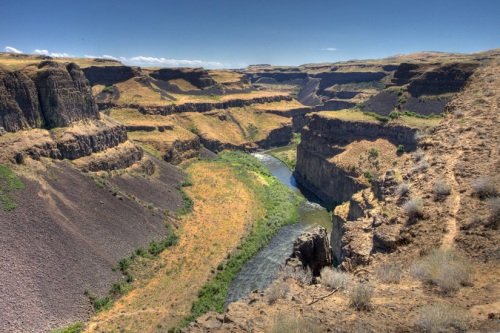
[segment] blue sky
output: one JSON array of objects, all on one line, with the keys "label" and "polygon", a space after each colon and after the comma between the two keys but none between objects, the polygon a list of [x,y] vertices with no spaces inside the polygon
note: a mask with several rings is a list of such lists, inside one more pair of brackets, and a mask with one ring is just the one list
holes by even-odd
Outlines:
[{"label": "blue sky", "polygon": [[382,57],[425,50],[460,52],[472,52],[500,47],[500,0],[419,0],[365,0],[323,0],[246,0],[156,0],[127,1],[123,0],[43,0],[0,0],[0,50],[75,56],[113,56],[131,64],[173,66],[240,67],[257,63],[269,63],[279,65],[296,65],[306,63]]}]

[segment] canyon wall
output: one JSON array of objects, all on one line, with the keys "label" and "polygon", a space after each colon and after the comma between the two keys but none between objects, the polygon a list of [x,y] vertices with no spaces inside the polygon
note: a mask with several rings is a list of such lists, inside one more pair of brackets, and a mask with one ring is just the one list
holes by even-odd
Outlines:
[{"label": "canyon wall", "polygon": [[29,66],[21,71],[9,71],[0,69],[0,124],[7,132],[15,132],[22,129],[37,128],[46,128],[65,127],[76,121],[91,119],[99,119],[99,113],[92,96],[90,85],[84,74],[76,64],[63,64],[50,61],[43,61],[36,65]]},{"label": "canyon wall", "polygon": [[340,203],[350,199],[353,194],[366,186],[355,179],[360,171],[338,166],[329,160],[343,151],[343,147],[354,141],[364,140],[373,141],[379,138],[383,138],[396,145],[402,144],[407,150],[413,150],[416,146],[415,134],[416,129],[398,125],[385,125],[377,123],[347,121],[325,117],[318,114],[312,114],[309,118],[309,123],[302,131],[302,139],[297,149],[297,161],[295,176],[300,184],[313,192],[328,204]]}]

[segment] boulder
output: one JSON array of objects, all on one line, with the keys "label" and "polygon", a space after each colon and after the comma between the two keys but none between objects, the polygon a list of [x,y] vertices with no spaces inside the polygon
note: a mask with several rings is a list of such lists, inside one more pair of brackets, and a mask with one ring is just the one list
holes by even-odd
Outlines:
[{"label": "boulder", "polygon": [[332,257],[330,243],[326,229],[323,227],[317,227],[311,231],[304,233],[298,237],[294,243],[292,256],[290,257],[292,262],[294,258],[299,259],[304,267],[309,267],[311,270],[314,276],[318,276],[323,267],[332,265]]}]

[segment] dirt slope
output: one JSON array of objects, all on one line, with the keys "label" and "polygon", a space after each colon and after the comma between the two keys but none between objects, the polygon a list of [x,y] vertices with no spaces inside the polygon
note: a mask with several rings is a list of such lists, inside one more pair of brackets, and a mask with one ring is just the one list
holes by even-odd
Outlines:
[{"label": "dirt slope", "polygon": [[[181,205],[182,199],[176,188],[184,177],[173,167],[156,160],[157,168],[153,177],[131,172],[126,175],[117,175],[109,180],[116,184],[112,189],[95,181],[88,175],[83,174],[68,162],[46,160],[39,162],[28,160],[27,164],[16,169],[25,185],[25,189],[16,191],[11,194],[17,206],[13,211],[0,210],[1,231],[0,236],[0,278],[1,282],[0,303],[0,332],[42,332],[88,318],[92,311],[89,299],[84,294],[85,289],[96,295],[104,295],[113,283],[122,279],[121,274],[112,270],[120,260],[139,247],[146,247],[152,239],[159,239],[166,236],[165,219],[162,210],[148,209],[145,205],[149,202],[160,208],[174,210]],[[159,188],[162,195],[152,200],[149,194],[151,189]]]}]

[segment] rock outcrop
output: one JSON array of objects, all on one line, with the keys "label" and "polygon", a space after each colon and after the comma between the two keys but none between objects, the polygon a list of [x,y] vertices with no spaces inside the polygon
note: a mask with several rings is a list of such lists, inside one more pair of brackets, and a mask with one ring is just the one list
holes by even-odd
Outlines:
[{"label": "rock outcrop", "polygon": [[22,129],[42,127],[46,123],[41,112],[38,97],[38,93],[35,84],[28,76],[23,73],[18,71],[14,72],[10,72],[0,68],[0,126],[9,132],[14,132]]},{"label": "rock outcrop", "polygon": [[[122,107],[138,109],[142,114],[154,114],[167,115],[186,112],[206,112],[217,109],[237,108],[247,106],[254,104],[259,104],[283,101],[289,101],[293,100],[293,96],[283,95],[276,95],[278,96],[262,97],[257,97],[249,99],[234,99],[222,102],[210,103],[202,102],[204,103],[191,103],[175,104],[160,106],[153,106],[133,105],[122,106]],[[114,105],[102,104],[99,108],[108,108]]]},{"label": "rock outcrop", "polygon": [[109,86],[121,82],[125,81],[139,74],[141,69],[135,67],[123,66],[91,66],[83,69],[84,74],[89,81],[92,86],[97,85],[102,85]]},{"label": "rock outcrop", "polygon": [[297,151],[297,163],[294,175],[299,183],[317,195],[328,204],[339,203],[349,200],[352,195],[367,186],[355,180],[356,173],[352,170],[338,167],[335,163],[330,162],[329,159],[343,151],[343,146],[355,141],[364,140],[372,141],[383,137],[395,145],[403,144],[409,151],[416,147],[416,129],[398,125],[385,125],[374,122],[357,122],[323,117],[318,114],[311,114],[309,124],[302,131],[302,139]]},{"label": "rock outcrop", "polygon": [[319,276],[320,272],[323,267],[332,265],[332,260],[330,242],[327,231],[324,227],[317,227],[311,231],[304,233],[297,238],[293,246],[293,252],[288,261],[289,262],[295,259],[299,260],[304,268],[306,267],[310,268],[314,276]]},{"label": "rock outcrop", "polygon": [[216,85],[215,81],[210,75],[207,71],[202,68],[163,68],[158,70],[157,70],[150,73],[150,76],[154,78],[159,80],[166,81],[177,79],[183,79],[187,81],[193,85],[201,89]]},{"label": "rock outcrop", "polygon": [[80,69],[76,64],[72,63],[66,65],[50,61],[44,61],[39,64],[36,69],[29,74],[37,87],[41,110],[47,127],[50,128],[67,126],[76,121],[90,119],[99,119],[99,113],[93,98],[89,83]]},{"label": "rock outcrop", "polygon": [[89,83],[80,69],[75,63],[63,64],[52,61],[42,61],[37,65],[30,66],[21,71],[8,72],[0,69],[0,125],[10,132],[15,132],[22,129],[37,128],[46,128],[65,127],[76,121],[92,119],[99,119],[98,109],[93,99]]}]

